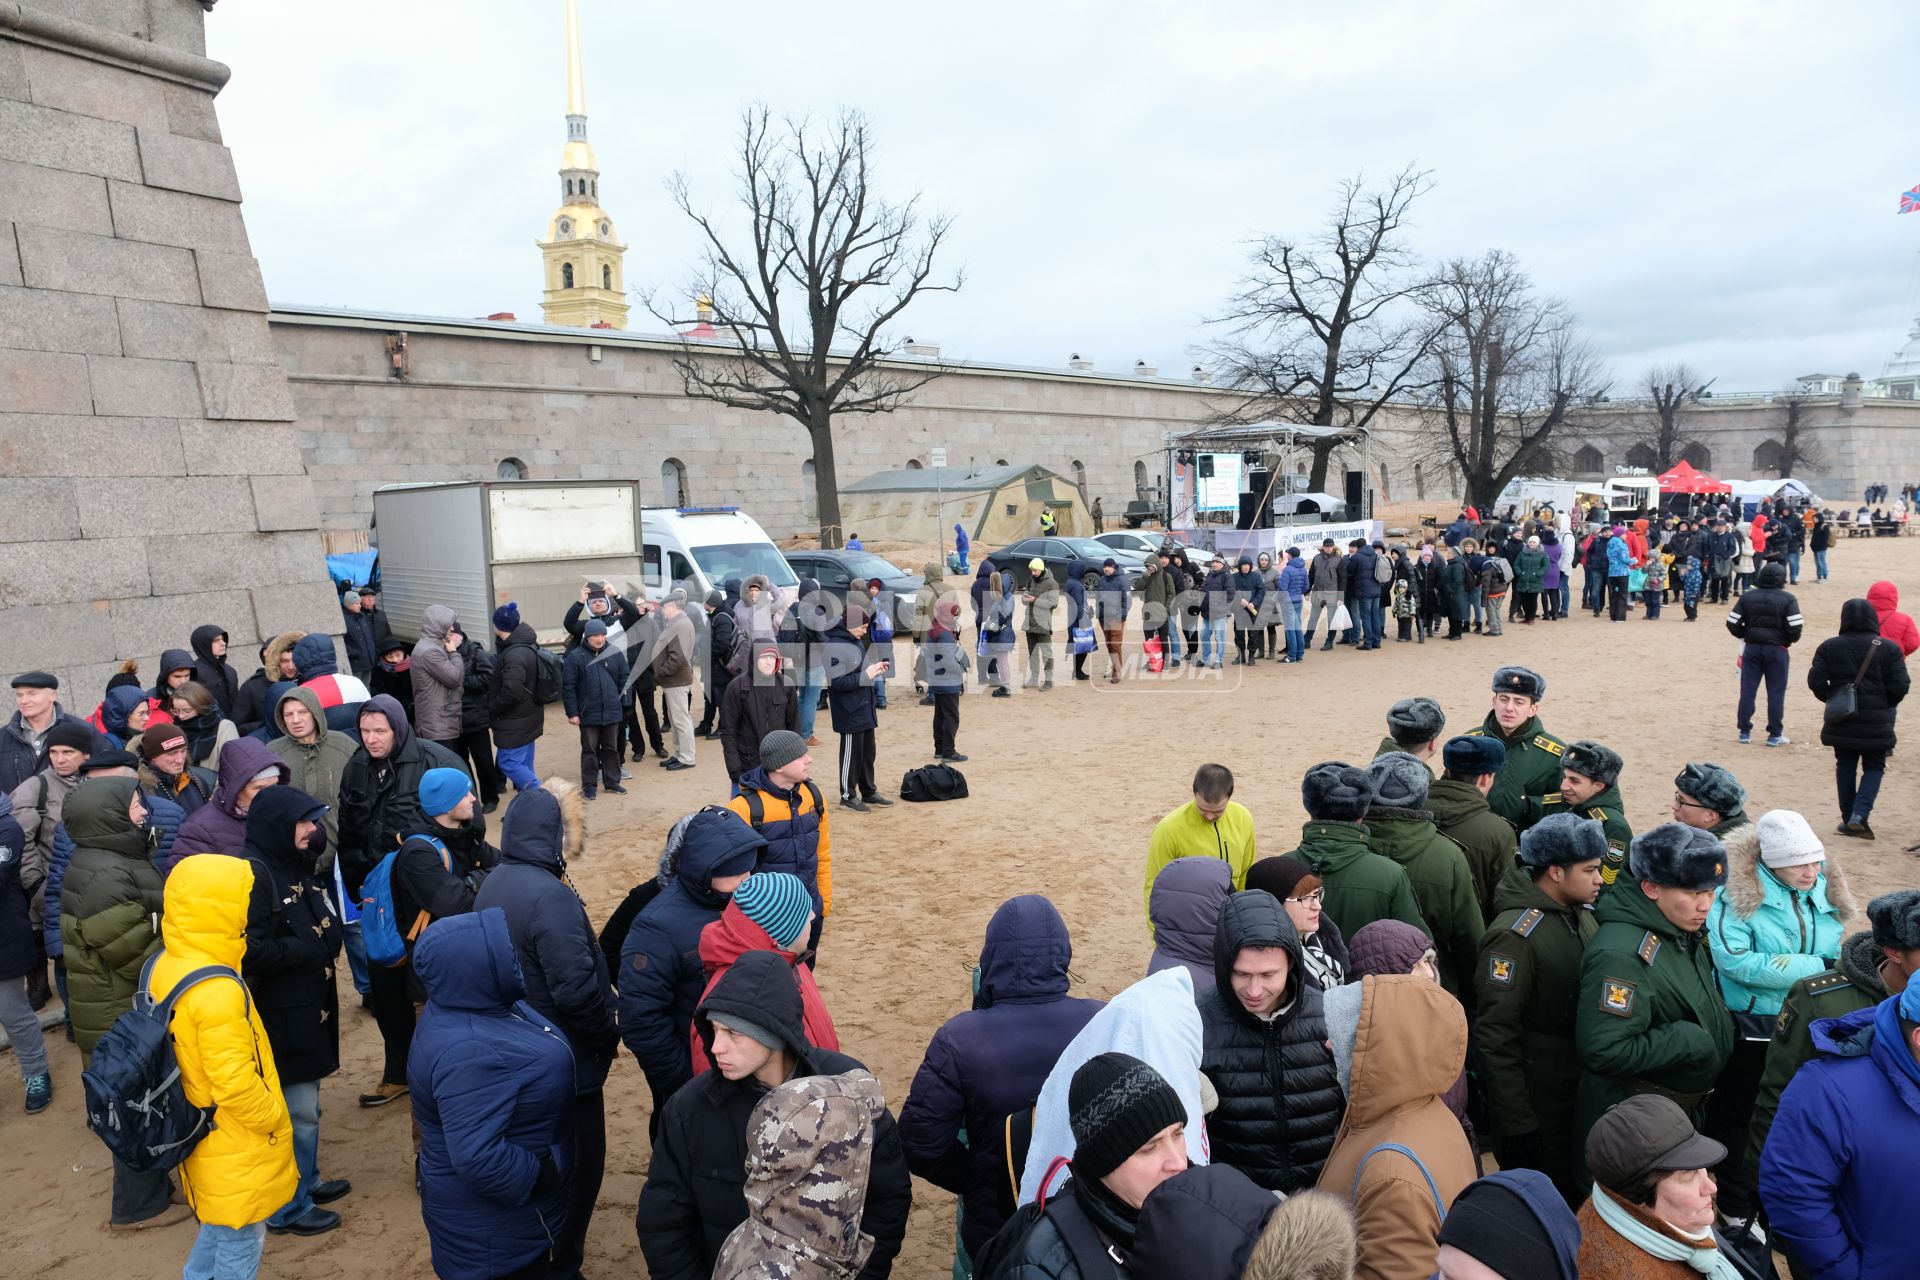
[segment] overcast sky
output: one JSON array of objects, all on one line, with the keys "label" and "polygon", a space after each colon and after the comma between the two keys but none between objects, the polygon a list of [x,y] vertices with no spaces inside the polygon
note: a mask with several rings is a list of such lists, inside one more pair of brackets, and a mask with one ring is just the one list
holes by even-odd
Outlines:
[{"label": "overcast sky", "polygon": [[[1428,167],[1436,187],[1415,209],[1412,247],[1434,258],[1505,248],[1583,317],[1622,392],[1653,362],[1683,358],[1725,390],[1770,390],[1812,371],[1878,373],[1920,309],[1920,214],[1895,217],[1898,193],[1920,182],[1911,74],[1920,3],[1669,0],[1566,6],[1532,2],[1137,3],[795,4],[580,0],[590,132],[633,287],[682,285],[696,244],[662,185],[678,169],[717,211],[730,205],[730,158],[743,104],[828,116],[849,105],[870,115],[881,147],[879,186],[951,214],[964,291],[916,303],[901,328],[957,357],[1059,366],[1075,351],[1114,371],[1145,357],[1175,375],[1188,367],[1254,236],[1311,233],[1341,177]],[[250,232],[273,301],[462,316],[504,311],[539,320],[540,238],[557,203],[565,101],[561,0],[363,0],[233,3],[207,17],[209,53],[234,68],[219,113],[239,168]],[[632,328],[658,328],[637,306]]]}]

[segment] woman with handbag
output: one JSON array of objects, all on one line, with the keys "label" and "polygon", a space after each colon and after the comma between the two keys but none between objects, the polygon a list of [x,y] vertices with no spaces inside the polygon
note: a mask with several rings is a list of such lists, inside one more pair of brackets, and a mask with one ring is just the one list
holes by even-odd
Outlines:
[{"label": "woman with handbag", "polygon": [[1826,706],[1820,741],[1834,750],[1842,835],[1864,839],[1875,838],[1868,820],[1883,778],[1887,757],[1896,745],[1895,723],[1897,706],[1909,691],[1909,672],[1897,645],[1889,643],[1880,635],[1878,615],[1869,600],[1857,597],[1843,604],[1840,633],[1820,644],[1806,674],[1809,688]]},{"label": "woman with handbag", "polygon": [[1709,912],[1706,929],[1722,995],[1735,1020],[1738,1041],[1718,1080],[1706,1116],[1705,1134],[1729,1147],[1730,1157],[1720,1171],[1720,1210],[1727,1219],[1741,1223],[1754,1214],[1753,1191],[1744,1154],[1755,1096],[1774,1028],[1788,990],[1796,981],[1823,973],[1837,960],[1842,942],[1857,910],[1840,866],[1831,859],[1805,817],[1789,810],[1773,810],[1724,838],[1728,875]]}]

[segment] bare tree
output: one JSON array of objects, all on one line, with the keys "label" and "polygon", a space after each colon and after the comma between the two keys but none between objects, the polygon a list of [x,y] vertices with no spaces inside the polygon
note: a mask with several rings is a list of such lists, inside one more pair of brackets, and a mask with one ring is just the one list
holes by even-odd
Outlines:
[{"label": "bare tree", "polygon": [[1680,459],[1680,442],[1683,415],[1687,407],[1697,402],[1705,386],[1698,374],[1683,362],[1672,365],[1651,367],[1640,379],[1639,387],[1645,394],[1649,408],[1628,426],[1627,444],[1644,444],[1653,452],[1655,459],[1654,473],[1659,474],[1671,469]]},{"label": "bare tree", "polygon": [[1783,407],[1781,446],[1777,470],[1781,479],[1792,477],[1798,469],[1823,469],[1828,463],[1824,446],[1812,433],[1808,420],[1810,407],[1808,399],[1797,387],[1774,397],[1774,402]]},{"label": "bare tree", "polygon": [[[1216,420],[1241,423],[1272,420],[1364,430],[1388,401],[1405,393],[1432,340],[1434,325],[1416,305],[1427,278],[1400,235],[1412,203],[1431,188],[1430,174],[1407,167],[1378,190],[1355,178],[1341,182],[1326,226],[1305,240],[1272,235],[1258,242],[1250,256],[1250,266],[1220,315],[1209,320],[1227,335],[1206,349],[1221,383],[1241,398]],[[1324,490],[1330,458],[1338,440],[1313,441],[1309,489]]]},{"label": "bare tree", "polygon": [[[789,117],[776,126],[766,107],[756,105],[742,115],[737,194],[749,225],[733,238],[711,216],[697,209],[684,173],[668,183],[675,204],[700,230],[705,244],[687,296],[710,299],[712,324],[729,342],[685,342],[675,363],[687,395],[737,408],[785,414],[805,427],[812,443],[821,544],[836,548],[843,542],[833,430],[837,417],[893,412],[945,369],[896,364],[888,327],[922,293],[958,291],[962,276],[934,281],[934,259],[950,238],[951,218],[921,214],[918,196],[890,203],[874,190],[871,166],[876,151],[868,121],[857,112],[844,112],[828,127]],[[676,328],[692,319],[662,305],[656,292],[643,300],[654,315]]]},{"label": "bare tree", "polygon": [[1424,418],[1439,436],[1463,478],[1468,500],[1483,510],[1490,509],[1504,487],[1568,419],[1569,410],[1605,389],[1598,367],[1565,302],[1535,295],[1528,277],[1511,255],[1496,249],[1474,260],[1456,259],[1446,265],[1424,299],[1439,332],[1425,363]]}]

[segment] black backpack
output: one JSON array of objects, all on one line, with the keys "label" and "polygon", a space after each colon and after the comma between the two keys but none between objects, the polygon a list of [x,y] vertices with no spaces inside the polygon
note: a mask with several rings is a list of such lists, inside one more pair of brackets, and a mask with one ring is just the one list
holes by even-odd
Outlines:
[{"label": "black backpack", "polygon": [[918,802],[943,801],[968,797],[969,791],[965,777],[958,769],[946,764],[932,764],[907,771],[903,776],[900,788],[900,798],[905,801]]},{"label": "black backpack", "polygon": [[538,702],[544,705],[561,700],[563,685],[563,659],[557,654],[536,644],[533,649],[536,662],[533,692]]},{"label": "black backpack", "polygon": [[1100,1239],[1096,1230],[1081,1212],[1053,1212],[1072,1202],[1071,1183],[1062,1188],[1061,1195],[1049,1203],[1043,1191],[1056,1172],[1069,1162],[1057,1157],[1042,1184],[1042,1198],[1021,1206],[973,1258],[973,1280],[996,1280],[1021,1253],[1025,1241],[1043,1217],[1051,1221],[1069,1249],[1078,1275],[1093,1278],[1116,1273],[1122,1260],[1114,1256]]}]

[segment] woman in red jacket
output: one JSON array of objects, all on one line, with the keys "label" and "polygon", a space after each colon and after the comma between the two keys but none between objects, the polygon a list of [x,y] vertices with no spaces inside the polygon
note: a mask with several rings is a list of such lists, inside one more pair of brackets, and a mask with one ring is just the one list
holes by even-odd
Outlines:
[{"label": "woman in red jacket", "polygon": [[1875,610],[1879,623],[1880,633],[1886,640],[1899,646],[1903,657],[1911,657],[1920,647],[1920,631],[1912,617],[1898,609],[1899,597],[1897,587],[1890,580],[1873,583],[1865,596]]},{"label": "woman in red jacket", "polygon": [[[813,1047],[837,1051],[839,1046],[835,1028],[813,976],[797,948],[803,945],[812,922],[812,899],[802,880],[786,872],[762,872],[749,875],[736,889],[719,919],[703,927],[698,949],[707,975],[702,1002],[738,958],[750,951],[769,951],[781,957],[791,969],[802,1000],[804,1032]],[[711,1065],[696,1022],[691,1034],[693,1072],[698,1075]]]}]

